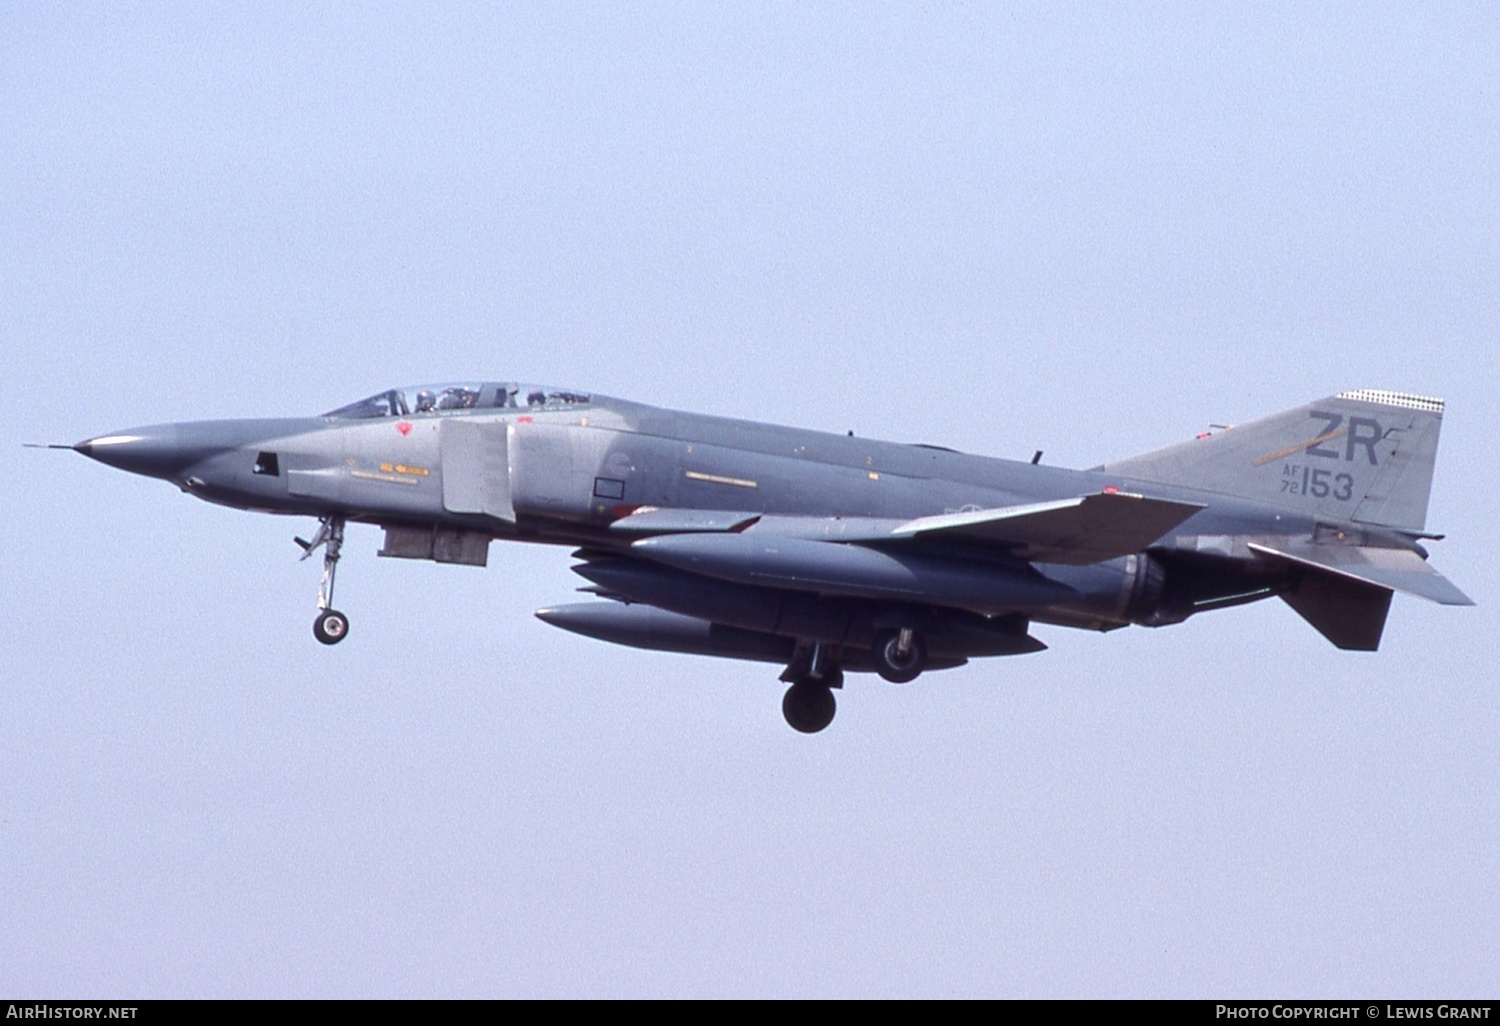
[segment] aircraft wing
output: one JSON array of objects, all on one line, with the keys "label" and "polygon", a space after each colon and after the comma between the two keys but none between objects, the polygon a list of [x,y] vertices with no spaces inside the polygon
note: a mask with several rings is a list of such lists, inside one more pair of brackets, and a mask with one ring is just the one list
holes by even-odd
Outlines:
[{"label": "aircraft wing", "polygon": [[1086,565],[1140,552],[1204,507],[1199,504],[1171,501],[1122,492],[1107,492],[1049,502],[930,516],[909,520],[857,517],[816,517],[756,514],[751,512],[711,511],[644,508],[613,523],[611,531],[638,536],[696,533],[749,533],[811,540],[882,545],[913,539],[941,539],[1002,547],[1020,559],[1072,565]]},{"label": "aircraft wing", "polygon": [[923,517],[902,523],[891,532],[891,537],[940,538],[1006,545],[1019,557],[1027,560],[1072,565],[1086,565],[1140,552],[1201,509],[1204,505],[1151,498],[1125,492],[1103,492],[1075,498],[1027,505]]}]

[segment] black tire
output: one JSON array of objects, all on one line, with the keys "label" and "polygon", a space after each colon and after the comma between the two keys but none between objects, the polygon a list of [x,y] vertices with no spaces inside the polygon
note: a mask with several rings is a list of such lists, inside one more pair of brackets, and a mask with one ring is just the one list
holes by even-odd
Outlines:
[{"label": "black tire", "polygon": [[784,717],[790,726],[801,733],[810,734],[820,732],[833,721],[836,711],[836,702],[831,690],[822,684],[806,681],[792,685],[787,691],[782,704]]},{"label": "black tire", "polygon": [[903,684],[914,680],[925,668],[927,661],[925,647],[919,635],[914,635],[904,656],[900,653],[900,631],[891,630],[880,635],[872,651],[872,660],[879,675],[889,682]]},{"label": "black tire", "polygon": [[338,643],[348,635],[349,623],[347,617],[340,612],[332,610],[325,610],[318,615],[314,623],[313,632],[318,641],[326,645],[333,645]]}]

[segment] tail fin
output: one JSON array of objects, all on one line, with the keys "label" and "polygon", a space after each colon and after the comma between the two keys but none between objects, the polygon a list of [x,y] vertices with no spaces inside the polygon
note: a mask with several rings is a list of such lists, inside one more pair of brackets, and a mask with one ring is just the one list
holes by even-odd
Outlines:
[{"label": "tail fin", "polygon": [[1444,404],[1442,400],[1383,390],[1353,390],[1195,440],[1104,465],[1097,469],[1124,477],[1239,496],[1296,507],[1318,515],[1419,532],[1424,528]]}]

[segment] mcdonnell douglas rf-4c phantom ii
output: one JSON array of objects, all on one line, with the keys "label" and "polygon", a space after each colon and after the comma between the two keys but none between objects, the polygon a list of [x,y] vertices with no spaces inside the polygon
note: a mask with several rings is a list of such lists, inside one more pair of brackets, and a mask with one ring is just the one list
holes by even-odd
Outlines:
[{"label": "mcdonnell douglas rf-4c phantom ii", "polygon": [[1473,603],[1427,563],[1425,520],[1443,408],[1441,400],[1382,390],[1351,391],[1177,445],[1079,471],[975,456],[929,446],[891,443],[679,412],[563,389],[493,382],[390,389],[317,417],[175,423],[116,432],[71,447],[110,466],[168,480],[201,499],[247,510],[318,517],[320,528],[303,549],[325,551],[314,634],[327,645],[345,638],[349,620],[331,607],[335,570],[348,521],[383,527],[382,555],[483,566],[494,538],[571,545],[594,601],[541,609],[538,617],[565,630],[636,647],[784,664],[786,721],[800,732],[816,732],[830,724],[845,671],[872,671],[895,683],[978,658],[1040,651],[1032,623],[1098,630],[1179,623],[1195,613],[1278,596],[1339,649],[1376,650],[1394,590],[1455,606]]}]

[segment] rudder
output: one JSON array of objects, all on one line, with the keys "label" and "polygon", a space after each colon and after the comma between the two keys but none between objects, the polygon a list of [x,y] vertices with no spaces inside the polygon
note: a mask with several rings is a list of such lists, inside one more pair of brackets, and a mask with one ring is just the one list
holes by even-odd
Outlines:
[{"label": "rudder", "polygon": [[1419,532],[1424,528],[1444,405],[1443,400],[1392,391],[1363,389],[1349,391],[1188,442],[1107,464],[1096,469],[1129,478],[1222,493],[1295,507],[1332,519],[1349,520]]}]

